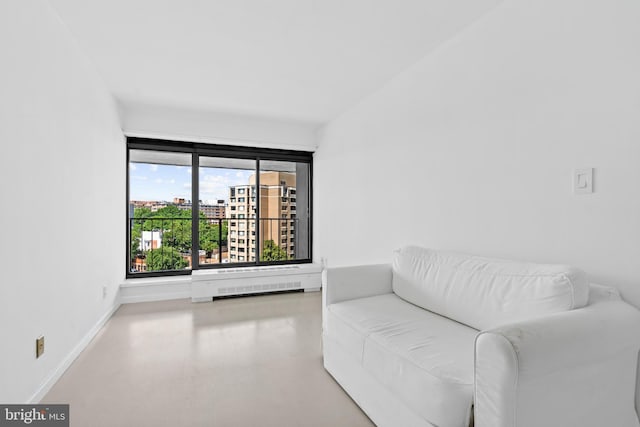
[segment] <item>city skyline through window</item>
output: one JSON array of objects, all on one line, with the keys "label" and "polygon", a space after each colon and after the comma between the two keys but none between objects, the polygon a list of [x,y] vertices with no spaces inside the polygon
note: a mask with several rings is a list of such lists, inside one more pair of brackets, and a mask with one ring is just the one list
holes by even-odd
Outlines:
[{"label": "city skyline through window", "polygon": [[237,264],[248,265],[264,265],[297,262],[310,262],[310,199],[311,192],[310,171],[311,154],[307,153],[294,154],[292,161],[286,159],[292,154],[278,154],[283,159],[273,158],[271,151],[265,150],[270,157],[262,160],[258,154],[247,155],[246,150],[238,150],[239,158],[228,154],[238,149],[225,147],[223,156],[209,155],[198,151],[215,153],[221,149],[207,145],[203,150],[201,144],[190,144],[199,148],[190,152],[182,146],[176,146],[176,150],[130,147],[128,171],[128,259],[127,276],[188,273],[193,269],[223,267]]},{"label": "city skyline through window", "polygon": [[[130,162],[130,201],[146,201],[171,202],[175,199],[183,199],[191,202],[192,172],[192,167],[135,162]],[[250,175],[255,172],[223,168],[206,168],[200,167],[200,200],[205,204],[215,204],[219,199],[228,202],[229,194],[229,187],[248,184]]]}]

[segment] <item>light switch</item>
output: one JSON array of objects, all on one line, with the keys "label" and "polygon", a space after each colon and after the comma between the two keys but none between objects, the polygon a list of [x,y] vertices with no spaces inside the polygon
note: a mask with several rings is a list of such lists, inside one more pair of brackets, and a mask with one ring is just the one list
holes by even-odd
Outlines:
[{"label": "light switch", "polygon": [[586,189],[588,186],[588,178],[586,174],[578,174],[577,177],[578,181],[577,184],[577,188],[580,189]]},{"label": "light switch", "polygon": [[574,194],[584,194],[593,193],[593,168],[584,168],[582,169],[575,169],[573,182]]}]

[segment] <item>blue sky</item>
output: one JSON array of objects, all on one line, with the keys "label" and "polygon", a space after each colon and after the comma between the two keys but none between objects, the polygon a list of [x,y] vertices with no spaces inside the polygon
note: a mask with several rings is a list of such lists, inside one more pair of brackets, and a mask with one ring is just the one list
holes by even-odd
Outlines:
[{"label": "blue sky", "polygon": [[[186,166],[160,165],[144,163],[132,163],[130,165],[130,200],[159,200],[172,201],[174,196],[191,200],[191,167]],[[249,178],[253,171],[247,170],[211,168],[200,168],[200,194],[199,199],[207,203],[215,203],[219,198],[228,201],[228,187],[236,185],[245,185],[249,183]]]}]

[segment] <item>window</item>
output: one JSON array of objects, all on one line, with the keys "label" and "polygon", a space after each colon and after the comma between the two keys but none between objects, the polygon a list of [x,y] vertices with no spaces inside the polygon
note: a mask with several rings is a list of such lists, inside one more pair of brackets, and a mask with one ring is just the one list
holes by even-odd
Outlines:
[{"label": "window", "polygon": [[[311,153],[286,150],[259,149],[195,143],[186,143],[138,138],[128,138],[127,201],[127,277],[182,274],[189,274],[194,269],[231,267],[240,263],[244,265],[264,265],[311,262]],[[245,236],[246,230],[251,231],[251,245],[244,239],[236,240],[235,236]],[[296,202],[301,203],[303,215],[294,215]],[[250,260],[234,254],[249,251],[253,254]],[[281,239],[291,232],[291,240]]]},{"label": "window", "polygon": [[192,247],[191,236],[192,223],[190,190],[184,188],[180,183],[191,181],[187,171],[191,169],[192,156],[190,154],[152,150],[132,150],[128,152],[129,159],[128,174],[128,237],[127,274],[132,275],[144,272],[167,271],[180,271],[188,273],[190,252]]}]

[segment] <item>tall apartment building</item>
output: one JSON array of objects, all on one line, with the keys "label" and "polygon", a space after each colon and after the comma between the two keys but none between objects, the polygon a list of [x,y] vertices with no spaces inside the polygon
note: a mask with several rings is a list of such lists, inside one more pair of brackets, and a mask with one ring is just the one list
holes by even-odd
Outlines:
[{"label": "tall apartment building", "polygon": [[256,218],[257,200],[255,175],[250,176],[248,185],[242,185],[230,187],[229,192],[229,203],[227,211],[229,262],[256,261],[257,247],[263,248],[265,241],[271,240],[277,246],[283,249],[289,259],[295,259],[296,195],[296,174],[288,172],[261,172],[260,177],[260,189],[259,193],[260,209],[260,236],[257,235]]}]

